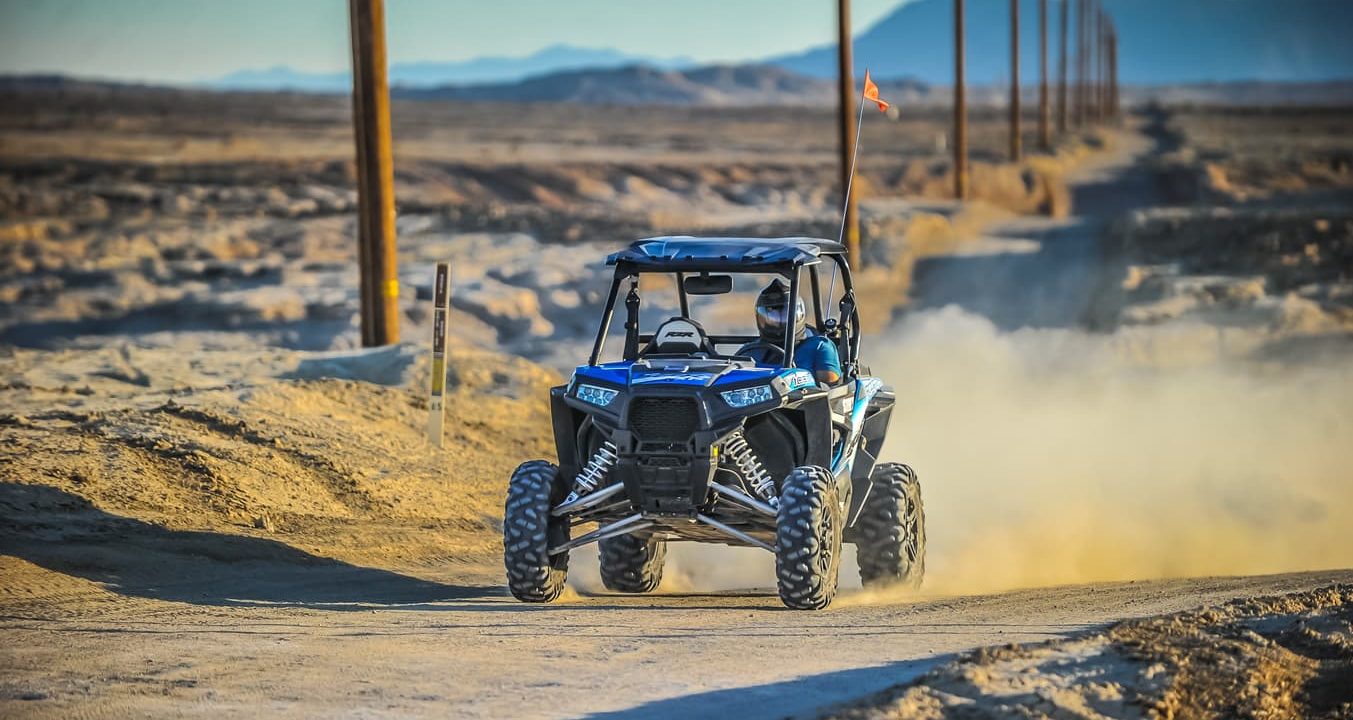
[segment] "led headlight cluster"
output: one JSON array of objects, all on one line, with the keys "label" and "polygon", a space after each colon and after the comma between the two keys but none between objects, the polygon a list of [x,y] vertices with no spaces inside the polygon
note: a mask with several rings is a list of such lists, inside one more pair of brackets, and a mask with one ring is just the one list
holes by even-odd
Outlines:
[{"label": "led headlight cluster", "polygon": [[774,396],[770,385],[761,385],[739,389],[721,392],[720,395],[727,404],[735,408],[742,408],[772,400]]},{"label": "led headlight cluster", "polygon": [[601,407],[606,407],[615,399],[618,394],[618,390],[610,389],[592,385],[584,384],[578,384],[576,392],[576,397],[580,400]]}]

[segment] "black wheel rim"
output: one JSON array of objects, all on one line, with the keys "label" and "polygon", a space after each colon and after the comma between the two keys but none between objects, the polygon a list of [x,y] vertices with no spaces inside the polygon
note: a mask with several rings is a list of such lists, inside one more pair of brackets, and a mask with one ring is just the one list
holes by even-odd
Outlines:
[{"label": "black wheel rim", "polygon": [[824,574],[829,573],[833,560],[834,550],[832,540],[835,530],[834,526],[835,522],[833,515],[824,509],[822,521],[820,525],[820,534],[819,538],[820,548],[818,563],[820,572]]},{"label": "black wheel rim", "polygon": [[918,555],[919,541],[919,518],[916,506],[909,495],[906,498],[906,510],[903,524],[906,530],[906,538],[904,544],[904,550],[909,566],[915,563]]}]

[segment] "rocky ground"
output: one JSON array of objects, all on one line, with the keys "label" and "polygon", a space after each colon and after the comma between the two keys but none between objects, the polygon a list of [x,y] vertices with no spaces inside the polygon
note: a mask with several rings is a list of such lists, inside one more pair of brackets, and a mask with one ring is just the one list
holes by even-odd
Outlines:
[{"label": "rocky ground", "polygon": [[[31,91],[7,97],[0,118],[0,342],[49,348],[114,335],[148,337],[162,330],[227,332],[301,350],[350,347],[355,343],[354,192],[347,108],[334,98],[212,94],[125,89],[102,92]],[[820,110],[603,108],[398,102],[395,119],[402,300],[405,321],[419,337],[427,332],[425,301],[431,262],[453,260],[455,306],[466,312],[460,334],[467,342],[565,366],[578,354],[570,343],[595,316],[606,281],[598,260],[624,241],[660,233],[834,235],[838,202],[831,116]],[[866,202],[864,234],[878,267],[871,283],[901,301],[915,257],[957,243],[969,223],[943,202],[952,184],[942,143],[944,115],[930,111],[894,122],[870,116],[858,190],[866,197],[904,194],[920,202],[875,212]],[[1018,167],[998,163],[998,116],[973,123],[974,190],[984,201],[978,217],[1010,212],[1061,215],[1068,211],[1062,173],[1105,139],[1093,134]]]},{"label": "rocky ground", "polygon": [[853,706],[829,711],[823,717],[846,719],[1003,718],[1102,718],[1345,718],[1353,714],[1353,586],[1339,585],[1282,596],[1238,600],[1214,607],[1122,623],[1068,640],[990,648],[970,653],[928,673],[907,686],[890,689]]},{"label": "rocky ground", "polygon": [[177,350],[131,346],[59,352],[11,350],[0,363],[0,386],[4,393],[1,501],[4,551],[57,567],[77,567],[82,576],[132,589],[144,553],[182,554],[169,538],[180,537],[197,553],[225,561],[286,557],[302,561],[332,560],[378,566],[451,563],[464,567],[490,565],[497,555],[498,491],[519,458],[549,455],[544,395],[559,377],[525,361],[476,351],[454,352],[448,411],[453,420],[442,449],[427,441],[427,359],[414,345],[402,345],[370,351],[303,353],[284,350],[233,350],[188,344]]},{"label": "rocky ground", "polygon": [[1102,328],[1168,324],[1212,327],[1216,346],[1222,355],[1300,358],[1346,352],[1353,330],[1353,170],[1350,164],[1349,115],[1342,110],[1179,112],[1162,121],[1161,154],[1153,160],[1155,179],[1165,207],[1146,207],[1121,217],[1108,234],[1114,273],[1108,277],[1091,323]]}]

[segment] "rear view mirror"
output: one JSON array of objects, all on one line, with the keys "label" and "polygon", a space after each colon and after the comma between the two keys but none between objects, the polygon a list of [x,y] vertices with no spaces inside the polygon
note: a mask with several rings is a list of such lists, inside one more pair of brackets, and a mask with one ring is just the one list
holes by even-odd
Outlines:
[{"label": "rear view mirror", "polygon": [[691,295],[712,295],[725,294],[732,291],[733,282],[731,275],[716,275],[703,274],[684,278],[683,287],[684,291]]}]

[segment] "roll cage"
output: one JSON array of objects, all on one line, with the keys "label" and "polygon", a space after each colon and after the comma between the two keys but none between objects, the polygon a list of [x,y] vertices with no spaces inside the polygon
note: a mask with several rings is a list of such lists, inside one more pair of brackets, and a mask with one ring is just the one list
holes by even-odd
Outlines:
[{"label": "roll cage", "polygon": [[[803,293],[802,275],[808,275],[814,331],[834,341],[840,353],[845,380],[857,378],[860,340],[860,320],[844,246],[834,241],[812,238],[717,238],[663,237],[640,240],[607,258],[607,264],[616,268],[588,365],[598,365],[622,289],[627,280],[631,283],[625,298],[626,319],[623,359],[631,363],[639,358],[639,348],[653,340],[653,333],[643,333],[639,326],[639,275],[662,274],[674,276],[681,317],[691,319],[690,304],[684,281],[690,274],[777,274],[789,281],[789,304],[792,308]],[[832,268],[841,275],[843,292],[836,317],[824,312],[824,303],[830,303],[830,297],[824,297],[820,274],[824,261],[833,263]],[[758,335],[708,335],[713,345],[742,345],[759,339]],[[783,345],[783,366],[790,365],[797,339],[789,332]]]}]

